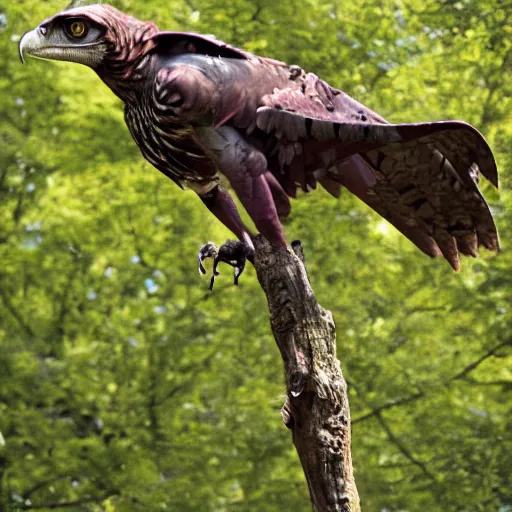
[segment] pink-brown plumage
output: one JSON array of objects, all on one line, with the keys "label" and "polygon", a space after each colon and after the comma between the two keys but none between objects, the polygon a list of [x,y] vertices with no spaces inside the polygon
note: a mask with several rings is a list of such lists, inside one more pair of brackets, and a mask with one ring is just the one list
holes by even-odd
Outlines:
[{"label": "pink-brown plumage", "polygon": [[160,32],[154,23],[141,22],[108,6],[98,4],[62,12],[41,24],[51,32],[71,18],[85,21],[102,31],[102,60],[91,59],[98,74],[125,103],[126,120],[132,135],[146,159],[180,185],[188,184],[198,193],[210,210],[240,238],[250,243],[248,233],[227,190],[222,187],[219,177],[224,175],[262,234],[278,246],[286,243],[278,217],[285,217],[290,211],[289,197],[295,197],[298,189],[309,191],[318,184],[337,197],[341,186],[348,189],[394,225],[429,256],[444,255],[455,270],[459,269],[459,253],[475,256],[480,245],[496,252],[499,248],[497,232],[490,211],[477,186],[479,171],[497,187],[497,172],[491,150],[476,129],[459,121],[407,124],[393,124],[311,73],[275,60],[258,57],[206,36],[187,33]]}]

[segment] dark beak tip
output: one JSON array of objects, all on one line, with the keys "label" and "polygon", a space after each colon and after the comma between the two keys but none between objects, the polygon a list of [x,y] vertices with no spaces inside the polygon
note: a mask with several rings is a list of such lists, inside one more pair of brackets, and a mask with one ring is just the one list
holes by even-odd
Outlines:
[{"label": "dark beak tip", "polygon": [[40,27],[36,29],[27,31],[23,35],[19,41],[18,46],[18,53],[21,63],[25,64],[26,62],[25,56],[27,52],[30,56],[30,49],[33,45],[34,41],[34,35],[37,31],[38,36],[40,32]]},{"label": "dark beak tip", "polygon": [[18,53],[20,60],[22,64],[26,64],[25,63],[23,48],[23,41],[25,37],[25,35],[29,32],[25,32],[19,41],[18,46]]}]

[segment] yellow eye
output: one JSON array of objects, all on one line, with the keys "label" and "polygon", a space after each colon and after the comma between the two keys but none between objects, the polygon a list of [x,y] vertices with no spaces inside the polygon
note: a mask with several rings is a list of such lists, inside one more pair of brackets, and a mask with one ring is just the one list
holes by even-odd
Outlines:
[{"label": "yellow eye", "polygon": [[78,38],[82,38],[86,35],[88,30],[87,29],[86,24],[80,21],[73,21],[69,26],[69,32],[72,37]]}]

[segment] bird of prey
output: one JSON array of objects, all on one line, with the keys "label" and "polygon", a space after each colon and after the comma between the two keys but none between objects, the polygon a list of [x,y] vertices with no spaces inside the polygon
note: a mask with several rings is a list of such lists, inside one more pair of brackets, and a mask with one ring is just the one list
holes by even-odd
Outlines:
[{"label": "bird of prey", "polygon": [[456,271],[460,267],[459,254],[477,256],[479,245],[498,252],[498,234],[489,208],[477,186],[480,173],[498,187],[497,169],[491,150],[480,133],[471,125],[458,121],[392,124],[376,113],[302,68],[248,53],[208,36],[193,33],[160,31],[154,23],[141,21],[125,14],[108,5],[96,4],[61,11],[24,35],[19,44],[20,55],[79,63],[90,66],[125,105],[125,121],[144,158],[180,186],[191,187],[215,216],[241,240],[252,246],[250,230],[243,224],[226,183],[235,192],[261,234],[274,246],[287,246],[280,220],[290,214],[290,197],[295,197],[298,190],[309,191],[320,185],[335,197],[343,186],[380,214],[429,256],[444,256]]}]

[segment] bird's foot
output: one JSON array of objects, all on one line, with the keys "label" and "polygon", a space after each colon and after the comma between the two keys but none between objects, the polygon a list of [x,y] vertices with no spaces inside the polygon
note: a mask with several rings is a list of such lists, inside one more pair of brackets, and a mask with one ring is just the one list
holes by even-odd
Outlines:
[{"label": "bird's foot", "polygon": [[237,240],[228,240],[218,248],[211,241],[201,247],[198,257],[198,265],[200,273],[207,274],[202,264],[205,259],[210,257],[214,259],[209,289],[213,290],[215,279],[219,274],[217,267],[220,262],[226,263],[234,268],[234,284],[238,286],[239,277],[244,271],[247,259],[252,260],[254,250],[245,243]]}]

